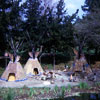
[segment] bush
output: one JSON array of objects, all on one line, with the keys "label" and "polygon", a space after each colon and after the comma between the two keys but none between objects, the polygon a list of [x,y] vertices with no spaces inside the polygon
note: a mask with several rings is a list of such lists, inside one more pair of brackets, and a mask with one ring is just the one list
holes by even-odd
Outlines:
[{"label": "bush", "polygon": [[79,88],[82,89],[89,89],[89,85],[88,84],[84,82],[80,82],[79,84]]},{"label": "bush", "polygon": [[60,98],[62,98],[63,99],[65,95],[66,89],[66,87],[64,86],[62,87],[61,88],[61,94]]},{"label": "bush", "polygon": [[15,94],[13,90],[14,89],[9,88],[8,91],[9,92],[5,95],[3,95],[3,100],[14,100]]},{"label": "bush", "polygon": [[100,82],[96,82],[95,84],[96,86],[100,86]]},{"label": "bush", "polygon": [[50,89],[48,88],[44,88],[44,91],[46,91],[46,93],[49,93]]},{"label": "bush", "polygon": [[32,97],[32,96],[37,94],[36,90],[31,88],[30,88],[29,92],[29,96]]},{"label": "bush", "polygon": [[55,86],[54,88],[54,92],[57,96],[58,90],[59,89],[58,86]]},{"label": "bush", "polygon": [[70,92],[71,90],[71,85],[69,83],[67,87],[67,92]]}]

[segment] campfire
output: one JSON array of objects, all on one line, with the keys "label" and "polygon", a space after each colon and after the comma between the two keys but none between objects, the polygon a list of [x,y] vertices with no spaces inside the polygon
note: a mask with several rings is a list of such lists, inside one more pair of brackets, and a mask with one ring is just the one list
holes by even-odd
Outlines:
[{"label": "campfire", "polygon": [[72,74],[71,73],[69,80],[70,82],[74,82],[75,80]]}]

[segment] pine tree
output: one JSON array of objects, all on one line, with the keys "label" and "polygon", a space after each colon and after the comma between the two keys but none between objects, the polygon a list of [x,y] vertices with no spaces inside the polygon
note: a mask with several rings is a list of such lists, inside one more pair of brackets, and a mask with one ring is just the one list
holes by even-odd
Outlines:
[{"label": "pine tree", "polygon": [[82,5],[82,10],[84,11],[93,12],[97,9],[100,9],[100,0],[85,0],[85,3],[83,7]]},{"label": "pine tree", "polygon": [[5,50],[7,45],[6,44],[5,39],[5,35],[8,31],[8,23],[9,25],[8,18],[8,11],[12,5],[10,1],[11,0],[0,0],[0,49],[3,53]]}]

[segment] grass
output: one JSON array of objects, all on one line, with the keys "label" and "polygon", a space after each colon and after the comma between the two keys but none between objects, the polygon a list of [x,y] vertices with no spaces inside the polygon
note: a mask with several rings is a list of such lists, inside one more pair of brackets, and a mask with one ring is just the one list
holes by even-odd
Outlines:
[{"label": "grass", "polygon": [[7,94],[5,95],[3,95],[3,100],[14,100],[15,94],[13,89],[9,88]]},{"label": "grass", "polygon": [[61,91],[60,98],[63,99],[65,97],[66,87],[64,86],[61,87]]},{"label": "grass", "polygon": [[71,90],[71,85],[69,83],[67,87],[67,92],[70,92]]},{"label": "grass", "polygon": [[46,69],[53,69],[53,65],[51,64],[42,64],[41,66]]},{"label": "grass", "polygon": [[33,97],[32,96],[37,94],[36,90],[32,88],[31,87],[28,93],[29,97]]},{"label": "grass", "polygon": [[96,82],[95,85],[100,87],[100,82]]},{"label": "grass", "polygon": [[79,84],[79,88],[82,89],[89,89],[91,87],[85,82],[80,82]]},{"label": "grass", "polygon": [[58,88],[59,90],[58,86],[55,86],[54,88],[54,92],[57,96],[58,92]]},{"label": "grass", "polygon": [[[42,98],[42,99],[47,97],[50,98],[54,97],[55,98],[61,98],[58,100],[64,100],[64,97],[68,94],[72,92],[71,90],[73,89],[71,85],[69,83],[67,87],[64,86],[60,87],[56,86],[52,89],[48,88],[49,87],[39,88],[29,88],[25,86],[22,88],[0,88],[0,100],[24,100],[22,99],[30,100],[34,100],[34,98],[39,98],[37,97],[41,98]],[[81,89],[88,89],[88,87],[89,87],[87,83],[83,82],[80,82],[78,86],[77,85],[79,92],[80,90]],[[100,83],[97,84],[100,85]],[[38,100],[40,99],[36,99]]]},{"label": "grass", "polygon": [[55,95],[59,98],[60,98],[60,100],[64,99],[66,90],[66,88],[67,87],[63,86],[60,88],[57,86],[55,86],[54,91]]},{"label": "grass", "polygon": [[51,88],[46,87],[45,89],[44,87],[44,91],[47,93],[49,93],[50,89]]},{"label": "grass", "polygon": [[0,78],[3,73],[5,69],[0,67]]}]

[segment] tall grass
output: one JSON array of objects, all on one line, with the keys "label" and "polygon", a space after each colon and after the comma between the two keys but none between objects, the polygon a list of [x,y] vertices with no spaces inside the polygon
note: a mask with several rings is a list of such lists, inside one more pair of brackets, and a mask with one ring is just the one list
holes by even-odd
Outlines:
[{"label": "tall grass", "polygon": [[54,92],[59,99],[62,100],[64,99],[66,91],[66,87],[64,86],[63,86],[60,88],[57,87],[59,86],[55,86],[54,91]]},{"label": "tall grass", "polygon": [[59,89],[58,86],[55,86],[54,88],[54,92],[57,96],[58,90]]},{"label": "tall grass", "polygon": [[31,87],[28,93],[28,94],[31,98],[32,96],[37,94],[36,90],[32,88]]},{"label": "tall grass", "polygon": [[69,83],[67,87],[67,92],[70,92],[71,90],[71,85]]},{"label": "tall grass", "polygon": [[82,89],[89,89],[91,87],[85,82],[80,82],[79,84],[79,88]]},{"label": "tall grass", "polygon": [[10,88],[9,88],[7,93],[4,95],[3,96],[3,100],[14,100],[15,94],[14,90]]},{"label": "tall grass", "polygon": [[5,69],[0,67],[0,78]]}]

